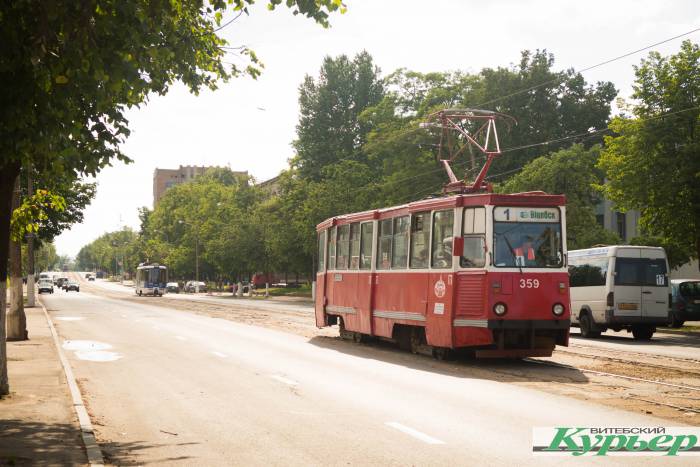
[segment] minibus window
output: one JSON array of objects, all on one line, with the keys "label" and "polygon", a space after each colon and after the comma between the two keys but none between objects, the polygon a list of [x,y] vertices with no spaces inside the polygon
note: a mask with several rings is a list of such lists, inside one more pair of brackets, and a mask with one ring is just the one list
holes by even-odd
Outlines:
[{"label": "minibus window", "polygon": [[636,258],[623,258],[617,257],[615,265],[615,285],[628,286],[660,286],[667,287],[668,285],[666,262],[662,259]]}]

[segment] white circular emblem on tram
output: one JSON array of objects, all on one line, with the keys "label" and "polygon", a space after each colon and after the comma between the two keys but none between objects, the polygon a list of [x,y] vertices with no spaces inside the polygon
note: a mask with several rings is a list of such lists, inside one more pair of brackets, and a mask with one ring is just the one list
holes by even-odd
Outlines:
[{"label": "white circular emblem on tram", "polygon": [[446,286],[444,281],[443,281],[441,277],[435,284],[434,287],[434,292],[436,297],[441,298],[445,296],[446,290]]}]

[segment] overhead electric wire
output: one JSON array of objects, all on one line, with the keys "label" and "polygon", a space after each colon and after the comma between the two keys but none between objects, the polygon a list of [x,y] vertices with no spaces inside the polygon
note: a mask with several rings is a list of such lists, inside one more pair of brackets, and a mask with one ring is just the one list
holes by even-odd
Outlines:
[{"label": "overhead electric wire", "polygon": [[241,10],[236,16],[224,24],[216,28],[215,28],[213,32],[217,32],[223,29],[231,24],[241,16],[243,12],[243,10]]},{"label": "overhead electric wire", "polygon": [[[599,67],[627,57],[649,49],[680,38],[694,33],[700,31],[700,27],[686,32],[641,48],[604,61],[577,71],[574,69],[577,73],[583,73]],[[555,78],[539,84],[502,96],[478,104],[474,107],[480,107],[512,97],[523,93],[528,92],[553,83],[558,82],[565,81],[566,78]]]}]

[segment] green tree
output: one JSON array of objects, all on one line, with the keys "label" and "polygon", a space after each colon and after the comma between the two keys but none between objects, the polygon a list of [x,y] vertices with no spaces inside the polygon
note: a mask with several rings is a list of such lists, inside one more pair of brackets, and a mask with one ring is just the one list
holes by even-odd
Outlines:
[{"label": "green tree", "polygon": [[636,104],[632,108],[633,117],[616,117],[609,126],[615,135],[606,137],[606,146],[598,165],[605,173],[607,180],[599,189],[621,209],[635,209],[641,212],[640,225],[646,236],[658,238],[660,244],[673,247],[677,264],[683,264],[700,255],[700,47],[686,40],[677,54],[665,57],[654,51],[635,68],[636,79],[632,96]]},{"label": "green tree", "polygon": [[548,193],[566,195],[567,244],[569,249],[587,248],[597,244],[615,244],[620,242],[619,236],[606,230],[596,222],[595,205],[600,202],[600,197],[594,187],[602,182],[602,172],[596,168],[601,148],[597,146],[587,149],[582,145],[576,144],[568,148],[536,158],[528,164],[519,173],[497,188],[500,192],[511,193],[542,190]]},{"label": "green tree", "polygon": [[[609,121],[611,101],[618,95],[612,82],[600,82],[590,86],[580,74],[571,69],[560,71],[553,70],[555,56],[545,50],[525,51],[521,53],[520,61],[516,66],[483,69],[480,74],[481,80],[463,101],[467,107],[484,107],[510,115],[519,123],[501,137],[501,145],[505,148],[514,148],[552,140],[545,150],[553,151],[570,145],[572,141],[557,142],[553,140],[576,135],[584,135],[591,129],[605,129]],[[524,165],[542,153],[541,147],[532,147],[509,153],[494,162],[493,173],[509,172]],[[601,142],[600,137],[582,136],[579,141],[588,146]]]},{"label": "green tree", "polygon": [[[29,162],[43,172],[49,167],[58,172],[93,175],[115,158],[124,161],[129,160],[120,150],[120,145],[129,132],[125,111],[146,101],[149,94],[165,94],[175,81],[181,81],[196,93],[203,87],[215,89],[217,81],[246,73],[256,77],[260,71],[256,55],[245,47],[241,52],[250,58],[249,64],[241,67],[224,63],[227,42],[216,34],[227,8],[246,12],[253,0],[192,0],[172,1],[150,0],[90,0],[86,2],[19,0],[3,4],[0,10],[0,41],[3,45],[0,55],[0,265],[0,288],[5,286],[8,252],[12,185],[22,166]],[[329,12],[345,9],[340,0],[289,0],[284,4],[296,14],[302,14],[326,26]],[[4,290],[0,292],[0,395],[8,392],[4,348]],[[270,0],[267,7],[274,10],[283,0]]]},{"label": "green tree", "polygon": [[379,79],[379,70],[374,64],[372,57],[366,51],[360,53],[351,61],[345,54],[336,58],[325,57],[317,80],[307,75],[299,89],[300,118],[297,127],[297,138],[293,143],[296,155],[292,162],[292,166],[298,169],[300,176],[313,180],[318,180],[322,177],[321,171],[327,165],[343,160],[365,161],[362,147],[369,129],[358,117],[364,109],[374,105],[381,100],[383,93],[382,83]]}]

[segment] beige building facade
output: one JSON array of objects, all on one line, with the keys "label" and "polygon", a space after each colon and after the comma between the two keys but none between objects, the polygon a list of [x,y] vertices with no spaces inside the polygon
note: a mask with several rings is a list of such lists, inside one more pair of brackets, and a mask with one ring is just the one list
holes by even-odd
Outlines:
[{"label": "beige building facade", "polygon": [[[155,207],[158,202],[163,196],[166,191],[173,186],[190,181],[198,176],[204,174],[207,170],[217,167],[205,166],[181,166],[177,169],[164,169],[156,168],[153,177],[153,206]],[[234,171],[233,173],[244,177],[248,177],[247,171],[239,172]]]}]

